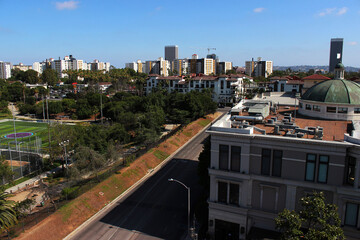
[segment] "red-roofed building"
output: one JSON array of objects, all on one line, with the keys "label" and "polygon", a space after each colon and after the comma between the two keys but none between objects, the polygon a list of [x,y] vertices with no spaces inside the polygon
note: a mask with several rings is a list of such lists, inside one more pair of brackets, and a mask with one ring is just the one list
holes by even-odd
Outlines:
[{"label": "red-roofed building", "polygon": [[301,79],[305,82],[304,83],[302,90],[302,94],[303,94],[310,88],[316,84],[321,82],[324,81],[329,80],[331,79],[327,77],[319,74],[315,74],[308,76]]}]

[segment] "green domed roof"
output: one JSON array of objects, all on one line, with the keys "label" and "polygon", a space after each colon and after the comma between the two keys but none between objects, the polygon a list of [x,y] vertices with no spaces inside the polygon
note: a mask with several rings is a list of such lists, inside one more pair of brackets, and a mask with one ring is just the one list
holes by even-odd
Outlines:
[{"label": "green domed roof", "polygon": [[308,100],[313,101],[334,103],[353,104],[360,105],[360,85],[354,82],[346,80],[326,80],[315,85],[306,91],[302,97],[303,100]]},{"label": "green domed roof", "polygon": [[343,64],[340,62],[337,64],[336,63],[335,69],[344,69],[345,68]]}]

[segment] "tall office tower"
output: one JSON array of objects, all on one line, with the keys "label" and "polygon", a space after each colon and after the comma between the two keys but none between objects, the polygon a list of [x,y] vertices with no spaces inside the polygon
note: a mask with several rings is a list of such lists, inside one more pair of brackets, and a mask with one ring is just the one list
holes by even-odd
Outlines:
[{"label": "tall office tower", "polygon": [[335,66],[340,62],[342,62],[343,43],[343,38],[332,38],[331,40],[330,51],[329,68],[329,72],[334,72]]},{"label": "tall office tower", "polygon": [[176,45],[172,45],[174,46],[165,46],[165,60],[168,60],[170,62],[176,59],[178,59],[178,46]]}]

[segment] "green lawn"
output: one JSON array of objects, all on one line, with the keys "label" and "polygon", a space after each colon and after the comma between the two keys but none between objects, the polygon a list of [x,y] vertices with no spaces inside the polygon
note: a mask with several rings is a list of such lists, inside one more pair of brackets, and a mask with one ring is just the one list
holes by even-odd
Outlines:
[{"label": "green lawn", "polygon": [[[48,143],[48,137],[47,132],[48,124],[46,123],[41,123],[25,121],[15,121],[15,125],[16,131],[17,133],[24,132],[31,132],[36,136],[40,137],[42,141],[42,147],[44,147],[49,144]],[[9,141],[14,141],[14,139],[7,139],[4,137],[8,134],[10,134],[14,133],[14,125],[13,121],[7,121],[3,122],[0,122],[0,143],[1,145],[5,144],[7,145]],[[25,141],[32,141],[36,138],[32,137],[22,139],[18,138],[18,141],[24,140]]]}]

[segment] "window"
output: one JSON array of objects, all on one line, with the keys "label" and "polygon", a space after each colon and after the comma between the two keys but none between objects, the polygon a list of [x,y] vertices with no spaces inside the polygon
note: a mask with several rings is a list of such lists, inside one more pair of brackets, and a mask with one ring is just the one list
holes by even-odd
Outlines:
[{"label": "window", "polygon": [[320,155],[319,158],[318,176],[318,180],[316,180],[320,183],[326,183],[327,181],[328,166],[329,162],[329,158],[328,156]]},{"label": "window", "polygon": [[229,150],[229,146],[227,145],[219,145],[219,169],[224,170],[228,170],[228,164]]},{"label": "window", "polygon": [[236,205],[239,205],[239,184],[228,182],[219,181],[218,184],[218,202],[221,203]]},{"label": "window", "polygon": [[360,112],[360,108],[354,108],[354,112],[355,114],[359,114]]},{"label": "window", "polygon": [[274,150],[273,153],[273,161],[272,176],[281,177],[282,160],[282,151],[278,150]]},{"label": "window", "polygon": [[359,205],[354,203],[346,203],[345,221],[345,225],[356,227],[357,226],[357,222],[358,216]]},{"label": "window", "polygon": [[227,88],[230,88],[231,86],[231,82],[229,81],[227,81]]},{"label": "window", "polygon": [[264,175],[270,175],[270,170],[271,154],[271,150],[269,149],[262,149],[262,153],[261,170],[261,174]]},{"label": "window", "polygon": [[311,110],[311,105],[307,104],[306,104],[305,108],[307,109],[305,110]]},{"label": "window", "polygon": [[225,182],[218,182],[218,202],[223,203],[227,203],[227,183]]},{"label": "window", "polygon": [[262,149],[262,155],[261,170],[261,174],[264,175],[270,175],[278,177],[281,177],[282,159],[282,154],[283,154],[281,150],[273,150],[273,153],[271,149]]},{"label": "window", "polygon": [[299,103],[299,107],[302,108],[303,108],[303,104],[301,103]]},{"label": "window", "polygon": [[239,185],[237,184],[230,183],[229,190],[229,204],[238,205],[239,205]]},{"label": "window", "polygon": [[348,108],[346,107],[339,107],[338,109],[338,113],[348,113]]},{"label": "window", "polygon": [[313,105],[313,111],[321,112],[320,111],[320,106],[316,105]]},{"label": "window", "polygon": [[353,157],[348,157],[347,166],[346,176],[345,183],[351,185],[355,184],[354,183],[355,176],[356,164],[356,159]]},{"label": "window", "polygon": [[[322,183],[326,183],[327,181],[328,172],[329,160],[329,156],[323,155],[319,155],[318,169],[317,166],[317,155],[315,154],[307,154],[306,166],[305,173],[305,180],[308,181],[315,181],[317,178],[317,182]],[[317,173],[317,177],[316,179],[315,176],[316,172]],[[317,172],[316,171],[317,168]]]},{"label": "window", "polygon": [[241,158],[241,147],[235,146],[231,146],[231,171],[233,171],[240,172]]},{"label": "window", "polygon": [[219,82],[221,83],[221,89],[224,89],[224,81]]},{"label": "window", "polygon": [[336,107],[327,107],[327,112],[334,113],[336,113]]},{"label": "window", "polygon": [[305,180],[308,181],[314,181],[315,174],[316,162],[316,155],[314,154],[307,154],[306,169],[305,176]]}]

